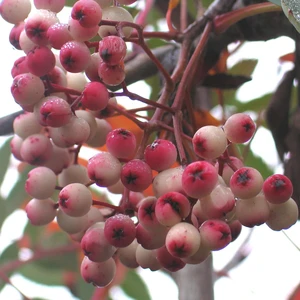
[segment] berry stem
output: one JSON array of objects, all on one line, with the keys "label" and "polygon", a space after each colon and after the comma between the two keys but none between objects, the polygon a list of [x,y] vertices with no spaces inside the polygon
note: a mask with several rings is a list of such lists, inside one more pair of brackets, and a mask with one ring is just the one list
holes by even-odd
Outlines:
[{"label": "berry stem", "polygon": [[120,213],[123,213],[123,208],[114,205],[109,203],[97,200],[93,200],[93,204],[91,205],[97,206],[101,206],[110,208]]}]

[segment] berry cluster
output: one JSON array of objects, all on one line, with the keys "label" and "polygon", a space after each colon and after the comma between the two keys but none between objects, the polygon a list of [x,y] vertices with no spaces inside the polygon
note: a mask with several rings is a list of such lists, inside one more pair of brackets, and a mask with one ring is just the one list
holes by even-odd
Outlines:
[{"label": "berry cluster", "polygon": [[[247,142],[252,138],[256,128],[255,123],[246,113],[233,114],[222,126],[203,126],[187,141],[193,156],[183,161],[178,139],[171,141],[158,135],[156,139],[138,145],[135,134],[126,128],[113,129],[104,116],[123,112],[108,88],[125,82],[124,59],[127,51],[125,41],[132,33],[133,18],[125,8],[113,5],[113,0],[79,0],[73,6],[68,24],[61,23],[56,14],[64,7],[64,1],[52,1],[34,0],[35,10],[31,12],[30,1],[3,0],[0,5],[0,14],[7,21],[14,24],[9,37],[12,45],[25,53],[15,63],[11,72],[13,79],[11,90],[13,97],[25,112],[16,118],[13,125],[15,134],[11,142],[12,153],[19,160],[36,167],[29,172],[25,188],[32,198],[26,206],[27,215],[32,225],[45,225],[55,220],[63,231],[80,244],[85,257],[82,262],[81,273],[86,281],[100,287],[106,286],[113,280],[116,270],[116,259],[129,268],[143,267],[153,271],[163,268],[173,272],[182,268],[187,264],[200,264],[212,253],[225,247],[239,236],[242,226],[253,227],[265,223],[273,230],[286,229],[293,225],[298,217],[297,205],[292,198],[293,186],[285,175],[276,174],[264,180],[259,171],[243,164],[241,160],[229,154],[228,146]],[[118,206],[92,199],[91,185],[107,188],[110,192],[123,195]],[[89,159],[86,166],[78,164],[78,155],[83,144],[92,147],[106,146],[107,151],[99,151]],[[136,1],[117,0],[119,4],[128,5]],[[58,200],[54,199],[54,190],[59,190]],[[95,37],[101,37],[99,42],[88,42]],[[152,185],[153,192],[150,197],[146,192]],[[54,50],[60,52],[56,56]]]}]

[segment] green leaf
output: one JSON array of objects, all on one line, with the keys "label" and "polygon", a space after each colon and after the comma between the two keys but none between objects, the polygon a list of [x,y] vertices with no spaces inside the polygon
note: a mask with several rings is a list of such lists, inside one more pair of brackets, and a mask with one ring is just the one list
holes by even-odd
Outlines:
[{"label": "green leaf", "polygon": [[300,34],[300,3],[299,1],[291,0],[281,0],[281,5],[284,13],[291,23]]},{"label": "green leaf", "polygon": [[29,197],[24,188],[27,177],[28,172],[33,168],[31,167],[27,167],[20,175],[14,186],[6,199],[6,211],[7,215],[11,214],[14,210],[18,209],[25,200],[29,198]]},{"label": "green leaf", "polygon": [[213,1],[214,0],[203,0],[202,3],[202,5],[206,8],[208,8],[211,4]]},{"label": "green leaf", "polygon": [[0,265],[9,261],[18,259],[19,249],[17,243],[18,242],[15,242],[8,246],[2,253],[0,257]]},{"label": "green leaf", "polygon": [[125,278],[125,279],[121,285],[121,287],[126,294],[132,298],[138,300],[151,300],[147,287],[141,277],[133,270],[129,270]]},{"label": "green leaf", "polygon": [[256,59],[248,59],[240,61],[231,68],[228,73],[232,74],[233,75],[241,75],[248,76],[250,77],[254,70],[258,62],[258,60]]},{"label": "green leaf", "polygon": [[83,280],[82,276],[79,274],[76,284],[75,289],[70,291],[75,295],[73,296],[75,296],[80,299],[91,299],[93,294],[95,290],[95,287],[91,284],[89,284]]},{"label": "green leaf", "polygon": [[34,262],[26,264],[18,269],[18,273],[33,281],[41,284],[50,285],[62,285],[63,283],[63,273],[61,269],[48,269],[41,267],[37,262]]},{"label": "green leaf", "polygon": [[11,150],[10,145],[11,138],[10,138],[6,140],[6,141],[2,146],[0,149],[0,186],[3,181],[4,178],[9,165],[10,158],[11,154]]},{"label": "green leaf", "polygon": [[281,6],[281,1],[279,0],[269,0],[269,2],[271,2],[279,6]]},{"label": "green leaf", "polygon": [[4,199],[0,196],[0,229],[2,225],[8,215],[6,212],[6,207],[5,203],[6,204]]},{"label": "green leaf", "polygon": [[65,6],[73,7],[73,6],[77,0],[66,0]]},{"label": "green leaf", "polygon": [[236,111],[237,113],[240,112],[250,111],[259,112],[266,108],[271,98],[272,94],[267,94],[263,96],[252,100],[244,103],[240,103],[242,102],[236,104]]}]

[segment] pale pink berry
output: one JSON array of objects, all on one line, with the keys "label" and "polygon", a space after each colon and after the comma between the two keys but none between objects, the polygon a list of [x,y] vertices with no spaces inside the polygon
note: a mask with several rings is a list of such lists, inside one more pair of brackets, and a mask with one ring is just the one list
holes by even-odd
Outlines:
[{"label": "pale pink berry", "polygon": [[232,115],[232,116],[228,118],[223,127],[225,133],[227,137],[227,139],[233,143],[244,143],[250,140],[255,132],[256,126],[254,122],[249,115],[248,115],[244,113],[237,113]]},{"label": "pale pink berry", "polygon": [[136,260],[140,267],[144,269],[149,269],[152,271],[160,270],[161,266],[156,257],[156,254],[154,250],[149,250],[144,248],[140,245],[138,245],[136,251]]},{"label": "pale pink berry", "polygon": [[84,107],[90,110],[96,111],[99,110],[103,110],[107,106],[109,99],[109,94],[106,87],[102,83],[98,82],[90,82],[86,84],[84,89],[82,93],[81,102],[83,106]]},{"label": "pale pink berry", "polygon": [[255,197],[262,190],[263,184],[264,181],[262,176],[258,170],[254,168],[250,167],[243,167],[235,171],[230,180],[230,187],[233,193],[236,197],[245,199]]},{"label": "pale pink berry", "polygon": [[32,170],[28,173],[28,177],[25,183],[25,189],[28,194],[35,198],[40,199],[45,199],[51,197],[54,192],[56,184],[56,174],[50,169],[46,167],[40,166],[42,167],[37,167]]},{"label": "pale pink berry", "polygon": [[200,198],[206,196],[211,193],[213,189],[216,185],[218,181],[218,175],[215,167],[206,161],[197,161],[188,165],[184,170],[182,177],[182,186],[186,194],[194,198]]},{"label": "pale pink berry", "polygon": [[174,191],[177,192],[184,193],[182,185],[182,180],[183,168],[181,167],[177,167],[175,168],[167,169],[161,172],[157,175],[154,178],[153,182],[153,186],[154,196],[159,197],[165,194],[165,193]]},{"label": "pale pink berry", "polygon": [[84,72],[85,72],[86,77],[92,82],[99,82],[100,80],[100,78],[98,72],[98,65],[100,64],[101,60],[99,53],[92,53],[91,56],[90,61],[86,68]]},{"label": "pale pink berry", "polygon": [[88,124],[90,129],[90,133],[88,137],[87,141],[91,138],[93,138],[96,132],[97,128],[97,123],[93,114],[89,111],[80,109],[75,111],[75,115],[79,118],[85,120]]},{"label": "pale pink berry", "polygon": [[81,265],[81,275],[83,278],[87,283],[91,283],[95,286],[99,287],[99,288],[107,286],[113,279],[115,275],[116,271],[116,264],[113,258],[109,258],[108,260],[101,262],[94,262],[89,260],[88,257],[85,257],[82,262]]},{"label": "pale pink berry", "polygon": [[34,199],[30,200],[26,206],[25,210],[27,214],[27,216],[31,224],[36,226],[40,226],[48,224],[53,221],[56,215],[56,212],[55,203],[51,198],[47,198],[47,199],[40,200],[38,199]]},{"label": "pale pink berry", "polygon": [[66,0],[34,0],[34,4],[37,9],[44,9],[49,10],[56,13],[60,12],[63,9],[66,2]]},{"label": "pale pink berry", "polygon": [[90,27],[83,27],[79,22],[79,21],[72,18],[71,17],[68,21],[68,29],[72,37],[75,41],[82,42],[87,41],[96,37],[99,29],[99,26],[97,25]]},{"label": "pale pink berry", "polygon": [[[103,8],[102,13],[102,20],[112,21],[127,22],[133,22],[133,18],[131,14],[125,9],[121,7],[115,6],[110,6],[112,7],[107,7]],[[118,34],[117,30],[115,26],[105,25],[100,25],[98,33],[99,34],[101,38],[103,38],[110,35],[116,35]],[[128,26],[125,26],[121,28],[120,33],[121,37],[126,37],[128,38],[131,34],[133,28]]]},{"label": "pale pink berry", "polygon": [[201,207],[202,211],[206,216],[206,217],[211,219],[220,218],[227,214],[228,212],[232,211],[235,205],[235,198],[231,190],[231,189],[221,185],[216,185],[212,192],[207,196],[203,198],[200,199]]},{"label": "pale pink berry", "polygon": [[179,258],[188,257],[194,255],[198,250],[200,246],[200,235],[198,229],[192,225],[188,223],[180,222],[170,228],[166,237],[166,247],[169,253],[174,256]]},{"label": "pale pink berry", "polygon": [[224,248],[232,241],[231,232],[229,225],[225,222],[221,220],[215,219],[211,219],[202,223],[199,229],[201,241],[202,244],[208,248],[213,251],[216,250],[220,250]]},{"label": "pale pink berry", "polygon": [[92,203],[92,195],[89,189],[84,185],[80,183],[71,183],[62,189],[59,194],[59,205],[61,210],[68,215],[74,217],[79,217],[84,215],[88,213],[91,207]]},{"label": "pale pink berry", "polygon": [[121,164],[118,159],[114,157],[114,156],[107,152],[100,152],[89,159],[87,167],[88,175],[90,179],[95,181],[97,185],[102,187],[109,186],[116,183],[120,179],[121,171]]},{"label": "pale pink berry", "polygon": [[96,128],[95,132],[93,136],[88,138],[89,139],[85,142],[90,146],[95,147],[100,147],[104,145],[106,141],[107,134],[112,130],[111,126],[106,120],[102,119],[95,119],[96,121]]},{"label": "pale pink berry", "polygon": [[192,141],[194,150],[197,155],[205,159],[214,159],[222,155],[226,149],[227,145],[227,139],[225,134],[222,128],[210,125],[207,125],[197,130],[193,137]]},{"label": "pale pink berry", "polygon": [[145,148],[144,155],[145,160],[151,168],[152,169],[158,171],[162,171],[167,169],[171,167],[175,162],[177,158],[177,150],[174,144],[170,141],[162,139],[158,139],[154,141],[153,142],[153,143],[149,145]]},{"label": "pale pink berry", "polygon": [[273,230],[276,231],[284,230],[289,228],[297,222],[299,217],[299,210],[296,201],[291,198],[289,199],[283,203],[277,204],[269,203],[270,213],[268,220],[266,221],[266,225]]},{"label": "pale pink berry", "polygon": [[138,245],[136,238],[131,244],[126,247],[120,248],[118,249],[117,254],[120,261],[123,265],[129,268],[136,268],[140,265],[137,263],[136,256],[136,250],[139,244]]},{"label": "pale pink berry", "polygon": [[12,139],[11,138],[10,147],[11,151],[13,155],[17,160],[22,161],[23,161],[23,159],[20,152],[23,141],[23,139],[17,135],[14,135]]},{"label": "pale pink berry", "polygon": [[185,196],[180,193],[176,192],[169,192],[158,198],[155,207],[155,215],[157,219],[162,225],[167,226],[172,226],[179,222],[188,216],[191,210],[190,202]]},{"label": "pale pink berry", "polygon": [[101,8],[98,3],[92,0],[81,0],[76,2],[73,6],[71,13],[71,17],[76,20],[78,20],[80,25],[83,27],[93,27],[99,24],[101,20],[102,16],[102,12]]},{"label": "pale pink berry", "polygon": [[34,114],[29,112],[25,113],[21,114],[17,117],[14,120],[13,125],[14,133],[16,134],[20,137],[24,139],[33,134],[41,133],[42,127],[38,122]]},{"label": "pale pink berry", "polygon": [[17,24],[20,22],[24,21],[27,17],[31,10],[31,1],[29,0],[2,0],[0,4],[0,14],[3,19],[8,22],[13,24]]},{"label": "pale pink berry", "polygon": [[180,259],[180,258],[172,256],[167,249],[166,246],[164,246],[156,250],[156,257],[158,261],[161,265],[162,267],[171,272],[175,272],[178,271],[183,268],[187,264]]},{"label": "pale pink berry", "polygon": [[133,159],[127,163],[122,167],[121,176],[121,180],[125,187],[129,189],[130,191],[141,192],[145,190],[152,182],[152,171],[150,167],[143,161],[139,159]]},{"label": "pale pink berry", "polygon": [[60,50],[59,57],[61,63],[65,70],[72,73],[77,73],[83,71],[87,66],[89,62],[90,58],[90,52],[88,48],[83,42],[75,41],[69,41],[62,46]]},{"label": "pale pink berry", "polygon": [[118,64],[122,62],[125,57],[127,48],[126,44],[123,39],[117,36],[115,36],[111,35],[111,36],[104,37],[99,43],[99,54],[103,61],[104,62],[109,65],[113,66]]},{"label": "pale pink berry", "polygon": [[239,199],[236,203],[235,212],[235,216],[238,221],[243,225],[247,227],[252,227],[261,225],[267,221],[269,217],[270,213],[270,209],[268,203],[265,198],[263,194],[259,194],[254,197],[249,199]]},{"label": "pale pink berry", "polygon": [[136,230],[135,225],[131,218],[129,216],[122,214],[117,214],[105,220],[104,234],[109,243],[116,247],[125,247],[131,244],[135,238],[136,236]]},{"label": "pale pink berry", "polygon": [[82,216],[78,217],[73,217],[66,214],[60,209],[58,209],[57,214],[57,223],[62,230],[70,234],[74,234],[86,229],[88,225],[88,215],[86,214]]},{"label": "pale pink berry", "polygon": [[50,157],[53,151],[53,147],[49,139],[45,136],[41,134],[35,134],[28,136],[23,142],[20,149],[20,153],[23,160],[32,165],[42,165],[46,163],[46,162]]},{"label": "pale pink berry", "polygon": [[102,61],[99,63],[98,70],[98,74],[102,81],[106,84],[110,86],[116,86],[122,83],[125,79],[125,72],[123,64],[119,64],[111,66],[106,63]]},{"label": "pale pink berry", "polygon": [[88,229],[84,235],[81,240],[81,247],[84,253],[91,261],[98,262],[102,262],[112,257],[116,250],[116,248],[105,238],[104,231],[104,222],[97,222]]},{"label": "pale pink berry", "polygon": [[212,255],[211,249],[207,247],[207,246],[200,242],[200,246],[196,253],[194,255],[187,257],[181,258],[184,263],[196,265],[201,263],[205,261],[210,255]]},{"label": "pale pink berry", "polygon": [[228,223],[228,224],[230,228],[231,231],[232,241],[236,240],[240,234],[242,230],[242,225],[239,220],[234,220]]},{"label": "pale pink berry", "polygon": [[44,46],[37,46],[30,50],[27,54],[27,64],[30,71],[33,74],[40,77],[45,75],[51,71],[55,66],[55,62],[56,60],[54,55],[50,49],[48,47]]},{"label": "pale pink berry", "polygon": [[279,204],[289,200],[293,193],[293,187],[292,183],[288,177],[284,175],[280,174],[274,174],[266,179],[263,184],[263,192],[267,200],[271,203],[275,204]]},{"label": "pale pink berry", "polygon": [[113,130],[109,132],[106,138],[106,145],[109,152],[116,157],[120,159],[128,159],[133,158],[136,148],[136,139],[134,134],[128,130],[122,128],[118,128]]}]

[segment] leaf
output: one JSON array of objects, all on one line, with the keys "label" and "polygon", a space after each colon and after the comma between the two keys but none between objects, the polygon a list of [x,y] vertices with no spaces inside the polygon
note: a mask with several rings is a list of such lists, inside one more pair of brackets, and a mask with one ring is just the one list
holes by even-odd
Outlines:
[{"label": "leaf", "polygon": [[7,211],[6,208],[5,201],[0,195],[0,229],[2,225],[8,215],[6,212]]},{"label": "leaf", "polygon": [[11,154],[11,150],[10,145],[11,138],[10,138],[6,140],[6,141],[2,146],[0,149],[0,158],[1,156],[0,163],[0,187],[2,183],[6,173],[7,169],[8,168]]},{"label": "leaf", "polygon": [[95,288],[92,284],[89,284],[83,280],[79,273],[78,279],[76,283],[76,287],[75,287],[74,291],[72,291],[73,294],[80,299],[92,299],[92,296],[94,292]]},{"label": "leaf", "polygon": [[291,0],[281,0],[281,3],[282,9],[284,13],[291,23],[300,34],[300,3],[299,1]]},{"label": "leaf", "polygon": [[227,89],[235,89],[239,87],[246,82],[250,81],[251,79],[250,77],[241,75],[234,75],[223,73],[216,73],[218,74],[210,75],[206,76],[202,84],[203,86],[212,88]]},{"label": "leaf", "polygon": [[129,270],[126,275],[125,279],[121,285],[121,287],[126,294],[134,299],[139,300],[151,300],[151,298],[149,294],[149,292],[146,285],[140,276],[133,270]]},{"label": "leaf", "polygon": [[29,166],[28,166],[21,172],[19,177],[11,191],[6,199],[6,211],[7,215],[11,214],[13,211],[20,207],[23,202],[27,199],[29,198],[29,197],[24,188],[28,173],[33,167]]},{"label": "leaf", "polygon": [[232,67],[229,71],[230,74],[235,75],[242,75],[250,77],[252,74],[258,62],[258,60],[256,59],[248,59],[240,61]]},{"label": "leaf", "polygon": [[268,105],[272,96],[272,94],[267,94],[260,97],[244,103],[240,102],[241,103],[236,104],[236,113],[242,112],[249,111],[259,112],[265,109]]},{"label": "leaf", "polygon": [[19,250],[17,243],[18,242],[14,242],[5,249],[2,253],[0,257],[0,265],[7,262],[11,260],[14,260],[18,258]]},{"label": "leaf", "polygon": [[269,2],[271,2],[279,6],[281,6],[281,1],[279,0],[269,0]]},{"label": "leaf", "polygon": [[63,283],[63,274],[62,270],[57,268],[57,269],[51,268],[53,269],[47,269],[43,267],[42,267],[36,262],[31,262],[33,263],[26,264],[18,269],[18,273],[33,281],[41,284],[50,285],[62,285]]},{"label": "leaf", "polygon": [[73,7],[73,6],[77,0],[66,0],[65,6]]}]

